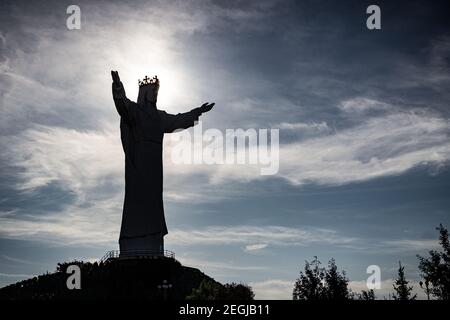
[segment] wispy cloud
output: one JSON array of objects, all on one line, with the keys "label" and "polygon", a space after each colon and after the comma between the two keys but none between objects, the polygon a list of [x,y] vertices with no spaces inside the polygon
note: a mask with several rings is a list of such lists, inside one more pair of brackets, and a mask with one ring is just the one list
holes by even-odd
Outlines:
[{"label": "wispy cloud", "polygon": [[415,253],[420,252],[439,249],[440,245],[438,239],[400,239],[396,240],[381,241],[380,246],[387,250],[399,252],[411,252]]},{"label": "wispy cloud", "polygon": [[401,174],[412,168],[422,165],[436,167],[447,164],[450,157],[449,128],[449,120],[421,111],[416,112],[397,112],[362,120],[362,123],[354,127],[337,131],[324,137],[314,138],[298,143],[294,143],[282,146],[280,152],[280,175],[294,184],[314,183],[323,184],[342,184]]},{"label": "wispy cloud", "polygon": [[0,273],[1,278],[2,277],[15,278],[30,278],[35,276],[36,275],[26,274],[20,274],[4,273]]},{"label": "wispy cloud", "polygon": [[[185,246],[206,245],[220,245],[225,244],[239,246],[248,251],[259,250],[273,246],[307,246],[313,244],[325,244],[339,246],[354,246],[359,239],[341,235],[336,231],[318,228],[293,228],[278,226],[250,226],[213,226],[200,229],[172,229],[167,238],[167,242],[173,245]],[[0,217],[0,235],[7,238],[32,239],[57,243],[61,241],[67,245],[72,244],[111,244],[117,239],[120,215],[107,207],[103,207],[103,213],[96,213],[91,209],[72,207],[67,210],[68,214],[62,216],[54,214],[34,219],[23,217]]]},{"label": "wispy cloud", "polygon": [[26,190],[35,189],[56,181],[69,190],[77,193],[82,199],[94,188],[98,187],[106,179],[116,186],[122,186],[123,152],[120,148],[120,139],[115,130],[93,131],[80,131],[57,127],[37,126],[27,130],[17,136],[4,137],[6,148],[5,153],[9,162],[26,170],[19,173],[16,188],[20,190]]},{"label": "wispy cloud", "polygon": [[393,111],[394,107],[386,103],[372,99],[361,97],[350,99],[343,101],[339,104],[339,108],[345,112],[351,112],[349,113],[360,112],[364,112],[372,110],[379,111],[386,111],[390,110]]},{"label": "wispy cloud", "polygon": [[260,271],[268,269],[263,266],[258,266],[238,265],[232,262],[216,261],[207,260],[188,257],[185,255],[180,257],[176,257],[185,265],[195,267],[205,270],[206,269],[212,270],[213,272],[222,271]]},{"label": "wispy cloud", "polygon": [[247,252],[254,252],[259,251],[267,247],[268,245],[265,243],[260,243],[256,244],[250,244],[245,246],[244,250]]},{"label": "wispy cloud", "polygon": [[281,130],[290,130],[311,131],[329,131],[330,129],[327,124],[326,122],[314,123],[315,122],[307,123],[293,123],[283,122],[278,125],[274,125],[274,128],[277,128]]},{"label": "wispy cloud", "polygon": [[2,258],[8,261],[20,264],[31,265],[41,264],[34,261],[31,261],[17,258],[6,255],[1,255],[0,258]]},{"label": "wispy cloud", "polygon": [[120,212],[121,202],[106,200],[99,201],[92,205],[86,205],[82,206],[74,205],[68,205],[63,212],[54,212],[35,216],[31,215],[18,214],[5,216],[0,216],[0,233],[1,237],[5,238],[46,242],[56,245],[68,246],[71,245],[105,245],[114,246],[117,241],[120,227],[121,211]]},{"label": "wispy cloud", "polygon": [[230,244],[243,245],[248,250],[253,250],[265,248],[271,246],[305,246],[313,243],[320,244],[333,244],[339,246],[353,245],[358,239],[341,235],[335,231],[326,229],[316,228],[293,228],[278,226],[245,226],[213,226],[202,229],[181,230],[177,229],[170,233],[167,240],[178,245],[196,245],[200,244],[207,245]]},{"label": "wispy cloud", "polygon": [[255,299],[259,300],[263,300],[267,299],[272,300],[292,300],[292,292],[294,284],[294,280],[288,281],[290,280],[270,279],[269,280],[250,282],[249,284],[252,288],[255,294]]},{"label": "wispy cloud", "polygon": [[[280,145],[280,169],[276,177],[280,177],[295,185],[300,185],[311,183],[326,185],[338,185],[401,174],[413,168],[420,166],[427,166],[431,168],[438,168],[447,164],[450,157],[449,129],[450,125],[449,120],[429,113],[425,110],[417,110],[410,112],[394,111],[380,115],[361,119],[359,124],[323,135],[322,133],[302,140]],[[225,165],[217,166],[198,166],[174,165],[169,169],[179,176],[200,174],[207,175],[212,183],[225,183],[231,181],[248,181],[266,179],[259,175],[259,168],[251,165],[229,166]],[[283,123],[283,127],[298,131],[312,127],[299,123],[294,123],[289,126]],[[327,128],[326,124],[318,128]],[[319,127],[313,125],[314,130]]]},{"label": "wispy cloud", "polygon": [[[419,165],[428,165],[435,168],[446,164],[450,158],[449,121],[423,112],[398,112],[368,119],[358,126],[337,131],[326,135],[286,144],[280,145],[280,171],[278,175],[296,186],[307,183],[328,184],[342,184],[400,174]],[[17,181],[17,189],[32,189],[44,186],[53,181],[57,181],[67,188],[82,197],[101,186],[106,179],[118,195],[123,185],[123,156],[118,133],[108,124],[103,131],[80,131],[56,127],[36,126],[17,136],[3,138],[6,143],[4,156],[11,163],[22,168]],[[259,167],[254,165],[179,165],[166,161],[168,181],[167,193],[174,200],[183,201],[182,193],[177,192],[177,184],[170,184],[171,177],[188,180],[195,176],[206,176],[212,182],[221,184],[229,182],[259,180],[264,179],[259,174]],[[170,154],[170,142],[167,146],[166,154]],[[293,128],[304,128],[296,124],[292,124]]]}]

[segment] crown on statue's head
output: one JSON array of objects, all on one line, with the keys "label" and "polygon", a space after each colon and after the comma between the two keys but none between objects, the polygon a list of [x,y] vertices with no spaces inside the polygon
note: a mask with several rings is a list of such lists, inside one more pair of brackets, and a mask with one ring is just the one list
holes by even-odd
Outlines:
[{"label": "crown on statue's head", "polygon": [[147,76],[145,76],[142,80],[138,80],[138,83],[139,87],[149,85],[153,85],[159,87],[159,80],[156,75],[154,77],[150,78]]}]

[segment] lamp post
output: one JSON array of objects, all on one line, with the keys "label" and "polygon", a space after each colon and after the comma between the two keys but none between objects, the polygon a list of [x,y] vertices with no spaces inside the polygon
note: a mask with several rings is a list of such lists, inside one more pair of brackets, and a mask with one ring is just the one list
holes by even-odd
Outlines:
[{"label": "lamp post", "polygon": [[157,287],[161,292],[162,290],[163,295],[163,299],[166,300],[167,300],[168,296],[168,290],[172,288],[172,284],[169,284],[167,280],[163,280],[163,283],[157,286]]}]

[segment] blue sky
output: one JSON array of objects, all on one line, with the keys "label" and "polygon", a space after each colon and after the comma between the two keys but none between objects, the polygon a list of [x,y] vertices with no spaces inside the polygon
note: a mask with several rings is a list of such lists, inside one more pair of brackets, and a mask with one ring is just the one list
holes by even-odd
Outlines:
[{"label": "blue sky", "polygon": [[25,1],[2,1],[0,13],[0,149],[0,286],[55,269],[57,262],[75,258],[93,260],[118,246],[124,183],[124,162],[119,133],[119,119],[112,103],[110,69],[119,71],[130,99],[137,98],[137,78],[157,73],[161,81],[159,108],[175,114],[213,100],[217,106],[203,118],[203,127],[224,130],[232,128],[280,129],[280,170],[276,176],[262,176],[247,166],[176,165],[170,161],[171,140],[165,139],[165,208],[169,231],[165,245],[186,265],[195,266],[221,282],[240,281],[252,284],[258,298],[290,298],[293,284],[305,260],[317,255],[324,263],[333,256],[347,272],[354,290],[364,289],[367,266],[374,264],[381,266],[383,283],[377,294],[382,297],[392,290],[391,281],[400,259],[416,289],[419,278],[416,255],[437,247],[435,227],[440,223],[449,224],[450,159],[449,125],[450,43],[449,6],[443,1],[378,1],[382,15],[382,30],[370,31],[365,26],[368,1],[165,2],[77,2],[82,14],[80,31],[66,29],[66,9],[72,2],[50,1],[31,4]]}]

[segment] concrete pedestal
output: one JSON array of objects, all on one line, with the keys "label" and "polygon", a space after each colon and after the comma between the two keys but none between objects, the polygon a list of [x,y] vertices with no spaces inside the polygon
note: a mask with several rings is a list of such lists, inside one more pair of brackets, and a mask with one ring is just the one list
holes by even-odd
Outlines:
[{"label": "concrete pedestal", "polygon": [[164,240],[162,234],[156,234],[152,235],[148,235],[143,237],[125,238],[121,238],[119,241],[120,251],[120,257],[150,256],[164,255]]}]

